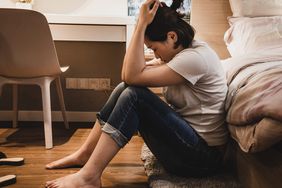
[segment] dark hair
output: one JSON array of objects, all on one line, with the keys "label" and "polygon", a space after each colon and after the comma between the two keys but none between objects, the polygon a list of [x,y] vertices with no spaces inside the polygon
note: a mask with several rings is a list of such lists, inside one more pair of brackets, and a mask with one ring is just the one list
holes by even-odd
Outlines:
[{"label": "dark hair", "polygon": [[[167,38],[167,33],[171,31],[173,31],[177,33],[178,39],[174,47],[177,48],[181,44],[184,48],[188,48],[194,38],[195,32],[194,28],[192,26],[182,19],[183,15],[183,14],[178,13],[177,10],[181,5],[183,2],[183,0],[173,0],[173,1],[170,7],[169,7],[163,2],[161,2],[162,6],[160,5],[152,22],[147,27],[145,33],[145,35],[149,40],[154,41],[165,41]],[[151,9],[153,6],[152,4]]]}]

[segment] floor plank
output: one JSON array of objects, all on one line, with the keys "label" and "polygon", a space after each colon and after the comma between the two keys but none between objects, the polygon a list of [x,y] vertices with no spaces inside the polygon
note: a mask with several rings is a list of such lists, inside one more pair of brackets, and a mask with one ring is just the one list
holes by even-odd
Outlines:
[{"label": "floor plank", "polygon": [[[0,166],[0,176],[11,174],[17,174],[17,183],[8,187],[15,188],[33,188],[44,187],[45,182],[78,171],[78,168],[74,168],[55,170],[47,170],[44,168],[45,164],[71,153],[81,145],[91,130],[91,124],[71,124],[71,129],[69,130],[64,129],[63,123],[53,123],[53,138],[55,147],[50,150],[46,150],[44,146],[44,139],[43,124],[39,122],[29,122],[20,123],[20,127],[15,129],[9,128],[10,124],[6,122],[0,122],[0,151],[5,152],[8,157],[25,157],[25,165],[16,167],[12,166]],[[143,141],[140,137],[134,136],[130,143],[125,146],[111,162],[104,172],[102,179],[102,185],[106,188],[143,188],[147,187],[147,177],[144,172],[143,163],[140,159],[140,152]]]}]

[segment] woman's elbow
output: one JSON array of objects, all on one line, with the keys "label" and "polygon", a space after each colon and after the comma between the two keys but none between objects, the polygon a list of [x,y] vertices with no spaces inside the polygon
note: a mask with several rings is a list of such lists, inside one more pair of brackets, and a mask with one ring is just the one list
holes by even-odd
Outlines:
[{"label": "woman's elbow", "polygon": [[123,73],[121,75],[121,80],[124,82],[125,81],[125,77]]},{"label": "woman's elbow", "polygon": [[129,85],[138,85],[138,81],[134,78],[128,76],[124,76],[122,80],[124,82]]},{"label": "woman's elbow", "polygon": [[133,85],[133,84],[132,80],[125,77],[124,76],[124,80],[123,78],[122,81],[129,85]]},{"label": "woman's elbow", "polygon": [[124,78],[123,77],[122,82],[123,82],[127,84],[128,85],[134,85],[134,81],[133,83],[132,80]]}]

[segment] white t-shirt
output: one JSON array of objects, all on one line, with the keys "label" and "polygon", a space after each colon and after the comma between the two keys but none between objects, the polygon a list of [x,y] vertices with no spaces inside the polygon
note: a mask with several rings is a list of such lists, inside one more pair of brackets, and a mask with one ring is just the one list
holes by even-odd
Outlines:
[{"label": "white t-shirt", "polygon": [[222,145],[222,144],[226,143],[228,136],[228,131],[225,122],[225,115],[224,106],[227,90],[225,74],[219,59],[217,55],[206,43],[194,40],[192,43],[192,47],[183,50],[174,57],[167,65],[176,72],[185,78],[187,82],[177,85],[164,87],[163,89],[164,97],[169,104],[187,121],[210,146]]}]

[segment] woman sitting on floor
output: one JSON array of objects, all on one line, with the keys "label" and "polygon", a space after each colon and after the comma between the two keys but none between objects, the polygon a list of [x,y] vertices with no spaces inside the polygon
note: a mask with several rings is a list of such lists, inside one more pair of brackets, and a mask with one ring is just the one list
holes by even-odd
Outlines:
[{"label": "woman sitting on floor", "polygon": [[[141,7],[139,17],[133,37],[125,55],[122,71],[122,83],[117,86],[102,109],[97,115],[97,120],[90,134],[84,144],[74,153],[59,160],[46,165],[47,169],[63,168],[75,165],[83,165],[79,172],[59,179],[46,182],[46,188],[71,188],[80,187],[95,188],[101,186],[101,176],[104,170],[111,160],[117,153],[131,138],[138,130],[152,152],[168,172],[181,176],[203,177],[213,174],[220,169],[223,158],[223,154],[220,149],[227,141],[228,133],[224,123],[224,103],[227,90],[225,75],[218,56],[206,43],[194,40],[194,29],[186,22],[181,19],[181,15],[176,11],[184,0],[174,0],[170,7],[156,0],[147,0]],[[157,59],[146,65],[144,55],[144,44],[153,50]],[[167,102],[163,102],[160,98],[145,87],[164,87],[164,96]]]}]

